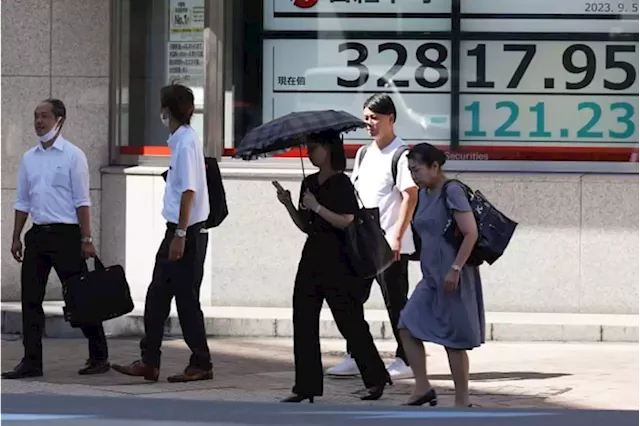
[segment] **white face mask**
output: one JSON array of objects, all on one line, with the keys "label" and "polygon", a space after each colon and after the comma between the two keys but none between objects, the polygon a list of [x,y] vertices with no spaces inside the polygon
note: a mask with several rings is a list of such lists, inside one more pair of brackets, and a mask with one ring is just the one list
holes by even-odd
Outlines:
[{"label": "white face mask", "polygon": [[161,113],[160,116],[160,118],[162,122],[165,127],[169,127],[170,121],[168,116],[164,116],[166,115],[163,113]]},{"label": "white face mask", "polygon": [[41,143],[45,143],[53,139],[58,131],[60,127],[61,120],[58,120],[51,130],[44,135],[40,136],[39,135],[39,140]]}]

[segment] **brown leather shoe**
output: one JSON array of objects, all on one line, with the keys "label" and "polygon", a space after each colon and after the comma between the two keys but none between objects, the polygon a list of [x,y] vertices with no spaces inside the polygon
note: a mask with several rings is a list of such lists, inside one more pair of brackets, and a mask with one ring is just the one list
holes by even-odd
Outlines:
[{"label": "brown leather shoe", "polygon": [[168,377],[167,380],[174,383],[179,382],[186,382],[204,380],[209,380],[213,379],[213,372],[211,369],[205,370],[194,367],[188,366],[182,374],[178,374]]},{"label": "brown leather shoe", "polygon": [[114,370],[120,373],[131,376],[142,377],[147,380],[152,381],[158,381],[159,375],[159,368],[152,367],[147,365],[140,360],[138,360],[127,366],[124,366],[116,364],[112,364],[111,367]]}]

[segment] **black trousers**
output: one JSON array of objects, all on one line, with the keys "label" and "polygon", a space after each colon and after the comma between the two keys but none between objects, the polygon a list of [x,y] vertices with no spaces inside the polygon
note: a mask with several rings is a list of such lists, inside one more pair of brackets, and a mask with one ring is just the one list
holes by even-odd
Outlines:
[{"label": "black trousers", "polygon": [[142,359],[145,364],[160,368],[161,347],[165,323],[170,313],[171,301],[175,297],[178,316],[184,339],[192,353],[189,364],[190,366],[203,369],[212,369],[211,358],[207,342],[203,314],[200,303],[200,291],[204,270],[204,264],[209,234],[201,232],[204,223],[194,224],[188,228],[187,232],[183,257],[176,261],[168,261],[170,245],[177,225],[169,223],[164,237],[156,256],[152,280],[147,292],[144,316],[145,336],[140,343]]},{"label": "black trousers", "polygon": [[[390,321],[397,344],[396,357],[401,359],[409,366],[398,331],[398,324],[401,312],[407,303],[409,287],[408,270],[408,255],[402,255],[400,260],[392,264],[391,266],[375,279],[379,284],[389,316]],[[373,283],[373,279],[364,280],[362,284],[362,304],[366,303],[370,295],[371,289]],[[347,341],[347,352],[352,353],[353,347]]]},{"label": "black trousers", "polygon": [[364,317],[364,312],[360,297],[359,281],[345,265],[347,259],[341,259],[339,248],[329,246],[320,237],[314,241],[307,240],[296,276],[293,298],[294,351],[295,365],[295,383],[293,393],[306,396],[321,396],[323,392],[323,368],[322,364],[319,333],[321,308],[325,299],[330,308],[339,331],[354,349],[353,356],[359,368],[363,382],[368,387],[380,385],[386,382],[388,374],[370,333],[369,326]]},{"label": "black trousers", "polygon": [[[42,368],[42,337],[45,321],[45,317],[42,305],[45,295],[46,283],[53,267],[63,285],[72,276],[86,272],[88,268],[81,251],[81,233],[78,225],[54,224],[51,225],[35,225],[25,234],[25,249],[21,272],[21,286],[23,341],[25,353],[24,361],[37,368]],[[97,361],[104,361],[108,359],[108,349],[103,327],[101,322],[100,324],[82,324],[81,330],[89,342],[89,359]]]}]

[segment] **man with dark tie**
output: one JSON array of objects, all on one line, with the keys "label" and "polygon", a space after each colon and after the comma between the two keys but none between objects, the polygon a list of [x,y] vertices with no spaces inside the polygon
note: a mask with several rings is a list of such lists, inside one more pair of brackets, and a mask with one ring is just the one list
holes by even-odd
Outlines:
[{"label": "man with dark tie", "polygon": [[[86,259],[96,255],[91,234],[89,183],[89,171],[86,157],[82,150],[61,136],[61,130],[66,118],[66,108],[61,100],[49,99],[36,106],[34,118],[34,126],[40,142],[24,154],[18,173],[14,228],[11,252],[16,261],[21,262],[21,292],[24,358],[13,370],[2,373],[2,378],[11,379],[43,376],[42,336],[45,320],[42,304],[45,296],[45,289],[51,269],[55,270],[63,285],[68,278],[87,271]],[[107,344],[102,324],[81,324],[81,330],[89,342],[89,358],[79,373],[83,375],[104,373],[110,369]],[[20,236],[29,215],[34,224],[25,235],[24,252]]]}]

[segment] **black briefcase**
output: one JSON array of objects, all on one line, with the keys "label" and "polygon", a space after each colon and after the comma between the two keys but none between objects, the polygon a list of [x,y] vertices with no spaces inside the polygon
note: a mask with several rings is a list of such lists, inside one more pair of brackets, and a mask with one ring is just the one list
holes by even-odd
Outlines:
[{"label": "black briefcase", "polygon": [[63,310],[65,321],[69,321],[72,327],[78,327],[82,324],[91,323],[98,323],[125,315],[134,309],[134,305],[124,270],[121,265],[114,265],[106,268],[96,255],[95,260],[95,270],[71,277],[63,285],[63,296],[65,304]]}]

